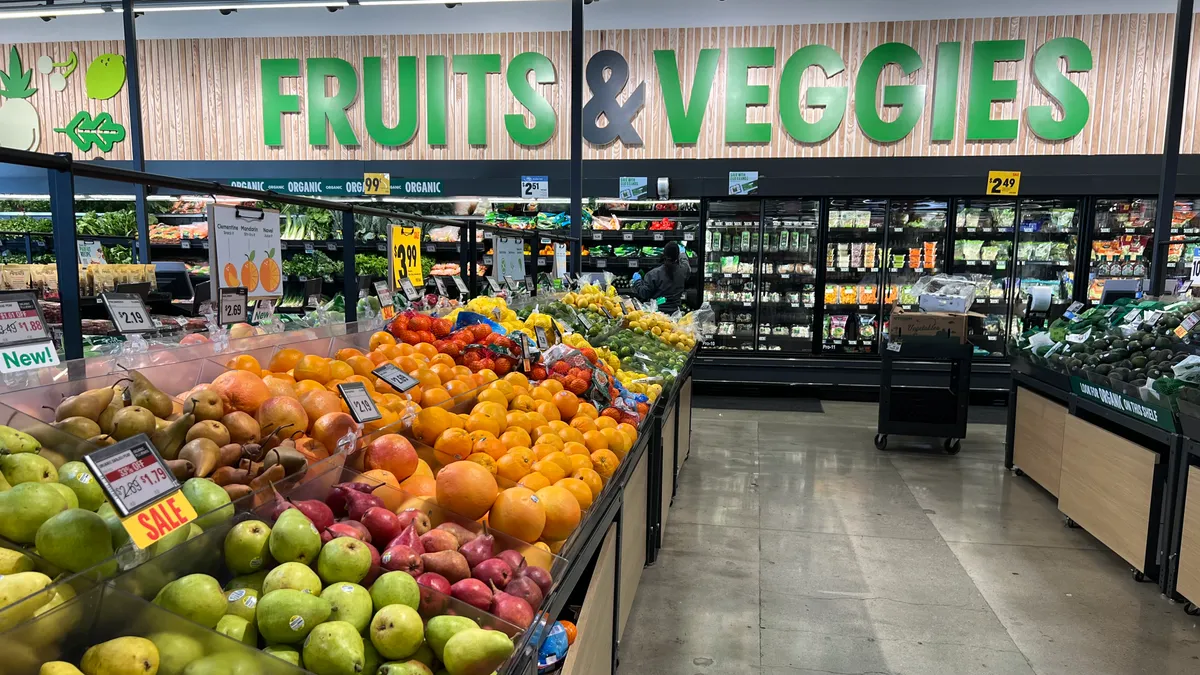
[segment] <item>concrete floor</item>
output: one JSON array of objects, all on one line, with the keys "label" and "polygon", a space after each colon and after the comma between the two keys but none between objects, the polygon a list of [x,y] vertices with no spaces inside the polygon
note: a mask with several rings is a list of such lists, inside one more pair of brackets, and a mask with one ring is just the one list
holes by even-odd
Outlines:
[{"label": "concrete floor", "polygon": [[1067,529],[1051,495],[1003,469],[1003,426],[973,424],[958,456],[945,456],[931,440],[892,438],[887,453],[873,448],[876,409],[873,404],[824,402],[824,414],[695,409],[691,457],[682,469],[660,557],[644,574],[620,647],[620,672],[625,675],[859,674],[966,675],[1200,674],[1200,621],[1161,596],[1154,584],[1133,582],[1128,565],[1083,531]]}]

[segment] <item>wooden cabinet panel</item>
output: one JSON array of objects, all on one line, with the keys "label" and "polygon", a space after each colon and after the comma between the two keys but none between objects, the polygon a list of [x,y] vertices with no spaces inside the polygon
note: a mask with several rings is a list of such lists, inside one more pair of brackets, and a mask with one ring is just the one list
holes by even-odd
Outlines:
[{"label": "wooden cabinet panel", "polygon": [[1013,461],[1024,473],[1055,496],[1059,496],[1059,490],[1065,423],[1068,413],[1066,406],[1024,388],[1018,388],[1016,411],[1013,433]]},{"label": "wooden cabinet panel", "polygon": [[568,654],[562,670],[562,675],[599,675],[612,674],[614,597],[616,573],[616,549],[617,545],[616,528],[614,523],[609,528],[601,547],[598,556],[577,623],[578,637]]},{"label": "wooden cabinet panel", "polygon": [[1194,604],[1200,605],[1200,467],[1190,466],[1187,485],[1187,494],[1184,506],[1183,528],[1178,562],[1177,591]]},{"label": "wooden cabinet panel", "polygon": [[690,376],[682,386],[679,394],[680,406],[679,412],[680,416],[677,444],[678,448],[675,467],[677,472],[687,457],[690,450],[690,438],[692,410],[692,389],[693,381]]},{"label": "wooden cabinet panel", "polygon": [[660,517],[662,537],[664,537],[668,519],[673,482],[674,459],[676,436],[675,427],[677,416],[673,409],[664,418],[662,429],[662,459],[661,492],[662,496]]},{"label": "wooden cabinet panel", "polygon": [[1141,572],[1146,570],[1146,545],[1149,527],[1155,467],[1159,460],[1159,454],[1074,416],[1069,415],[1066,419],[1059,498],[1059,509]]},{"label": "wooden cabinet panel", "polygon": [[643,453],[642,458],[632,474],[624,490],[621,517],[622,525],[620,579],[620,620],[618,629],[620,635],[623,631],[632,608],[634,600],[646,562],[647,515],[648,517],[647,498],[649,482],[650,453]]}]

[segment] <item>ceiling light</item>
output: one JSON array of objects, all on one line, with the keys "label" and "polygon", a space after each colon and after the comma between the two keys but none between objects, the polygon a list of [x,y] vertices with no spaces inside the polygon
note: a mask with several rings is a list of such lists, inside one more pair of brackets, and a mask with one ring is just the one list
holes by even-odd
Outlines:
[{"label": "ceiling light", "polygon": [[238,2],[189,2],[185,0],[160,2],[142,2],[135,5],[139,12],[166,12],[214,10],[218,11],[260,9],[306,8],[334,7],[339,8],[348,6],[349,2],[345,0],[284,0],[280,2],[273,2],[266,0],[254,2],[246,0]]},{"label": "ceiling light", "polygon": [[85,6],[81,5],[71,6],[40,5],[36,6],[26,6],[15,9],[0,9],[0,19],[42,18],[101,14],[113,10],[97,5]]},{"label": "ceiling light", "polygon": [[359,0],[358,4],[362,6],[388,6],[409,5],[452,4],[456,5],[463,4],[476,4],[506,2],[526,2],[547,1],[545,0],[459,0],[454,3],[447,3],[446,0]]}]

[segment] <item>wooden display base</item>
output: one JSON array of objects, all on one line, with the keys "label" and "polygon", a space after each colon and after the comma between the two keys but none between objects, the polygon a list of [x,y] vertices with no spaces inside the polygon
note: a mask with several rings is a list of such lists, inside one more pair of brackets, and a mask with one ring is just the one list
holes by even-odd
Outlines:
[{"label": "wooden display base", "polygon": [[1178,568],[1176,580],[1176,591],[1185,598],[1195,605],[1200,605],[1200,467],[1188,466],[1187,493],[1191,498],[1185,500],[1181,542],[1178,560]]},{"label": "wooden display base", "polygon": [[1064,431],[1068,413],[1067,406],[1023,388],[1018,388],[1013,437],[1013,462],[1023,472],[1053,495],[1059,496],[1060,478],[1064,440]]}]

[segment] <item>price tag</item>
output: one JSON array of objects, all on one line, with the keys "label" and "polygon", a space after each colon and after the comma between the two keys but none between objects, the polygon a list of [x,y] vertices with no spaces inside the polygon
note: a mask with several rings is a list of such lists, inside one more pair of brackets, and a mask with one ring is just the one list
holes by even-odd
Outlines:
[{"label": "price tag", "polygon": [[627,261],[629,268],[639,268],[639,262],[636,258],[631,258]]},{"label": "price tag", "polygon": [[500,286],[494,278],[490,276],[486,278],[487,283],[492,294],[500,292]]},{"label": "price tag", "polygon": [[304,249],[305,253],[311,255],[314,251],[314,247],[313,242],[306,241],[304,244]]},{"label": "price tag", "polygon": [[628,232],[624,232],[623,234],[622,232],[622,240],[625,241],[633,241],[634,237],[632,233]]},{"label": "price tag", "polygon": [[1130,312],[1124,317],[1124,324],[1133,324],[1139,321],[1142,313],[1142,309],[1135,309]]},{"label": "price tag", "polygon": [[371,372],[402,394],[418,384],[418,380],[409,375],[393,363],[386,363]]},{"label": "price tag", "polygon": [[604,238],[603,237],[602,233],[598,231],[594,231],[592,234],[592,240],[596,241],[600,241]]},{"label": "price tag", "polygon": [[1143,324],[1148,327],[1153,328],[1158,322],[1160,320],[1163,313],[1157,310],[1144,312],[1143,319]]},{"label": "price tag", "polygon": [[603,269],[607,267],[607,260],[603,258],[600,258],[595,261],[597,267]]},{"label": "price tag", "polygon": [[451,277],[458,291],[459,291],[460,295],[465,297],[468,293],[468,289],[463,279],[458,276]]},{"label": "price tag", "polygon": [[1019,192],[1019,188],[1021,176],[1021,172],[1017,171],[989,171],[987,179],[987,185],[986,194],[991,195],[1017,196]]},{"label": "price tag", "polygon": [[614,317],[610,310],[605,306],[601,304],[600,308],[603,314],[609,319],[613,319]]},{"label": "price tag", "polygon": [[365,195],[378,195],[387,196],[391,194],[390,177],[390,173],[364,173],[363,187]]},{"label": "price tag", "polygon": [[415,302],[421,297],[407,277],[403,277],[400,281],[402,291],[407,299],[411,302]]},{"label": "price tag", "polygon": [[51,338],[41,312],[40,305],[32,293],[12,295],[0,302],[0,347],[4,347],[41,342],[49,342]]},{"label": "price tag", "polygon": [[326,244],[326,249],[330,251],[332,251],[336,250],[336,246],[334,242],[332,241],[327,241]]},{"label": "price tag", "polygon": [[652,236],[653,240],[659,242],[664,241],[664,234],[661,232],[654,232]]},{"label": "price tag", "polygon": [[[96,480],[120,517],[142,522],[143,518],[129,518],[155,506],[178,491],[180,485],[145,433],[138,435],[85,455],[84,459],[92,479]],[[155,539],[185,524],[197,516],[183,495],[175,495],[174,505],[191,517],[181,518],[169,504],[166,511],[178,522],[172,523],[161,512],[157,514],[164,522],[154,522],[159,519],[152,513],[149,520],[153,528],[144,528],[147,540],[152,543]]]},{"label": "price tag", "polygon": [[521,190],[520,194],[522,198],[531,199],[546,199],[550,196],[548,188],[549,182],[547,176],[521,176]]},{"label": "price tag", "polygon": [[590,331],[592,327],[591,322],[584,316],[584,312],[580,312],[572,310],[576,317],[579,323],[583,326],[586,331]]},{"label": "price tag", "polygon": [[272,316],[274,312],[274,300],[270,299],[261,299],[256,302],[255,309],[253,314],[252,321],[256,324],[263,322]]},{"label": "price tag", "polygon": [[683,236],[684,240],[690,242],[695,240],[695,236],[694,233],[685,233]]},{"label": "price tag", "polygon": [[314,308],[318,307],[320,303],[320,295],[315,293],[310,295],[306,297],[305,307],[309,307]]},{"label": "price tag", "polygon": [[555,334],[557,343],[562,344],[564,340],[564,337],[560,329],[557,321],[552,319],[551,323]]},{"label": "price tag", "polygon": [[181,239],[180,243],[181,249],[188,250],[191,248],[191,242],[185,239]]},{"label": "price tag", "polygon": [[539,349],[544,351],[544,350],[548,349],[549,345],[546,333],[544,328],[540,326],[535,326],[535,335],[537,344]]},{"label": "price tag", "polygon": [[886,348],[888,351],[897,352],[901,352],[902,343],[898,342],[889,342]]},{"label": "price tag", "polygon": [[510,275],[504,275],[505,284],[510,291],[516,292],[519,289],[516,283]]},{"label": "price tag", "polygon": [[525,290],[530,293],[533,291],[535,286],[533,277],[527,275],[524,280],[525,286]]},{"label": "price tag", "polygon": [[444,279],[439,276],[435,276],[434,281],[437,291],[438,295],[444,297],[448,297],[448,294]]},{"label": "price tag", "polygon": [[375,402],[370,396],[362,382],[351,382],[339,384],[337,388],[346,402],[352,416],[357,423],[365,423],[380,420],[382,416]]},{"label": "price tag", "polygon": [[1175,333],[1178,337],[1182,338],[1188,334],[1191,330],[1200,320],[1200,316],[1195,311],[1183,319],[1180,325],[1175,329]]},{"label": "price tag", "polygon": [[218,290],[220,320],[220,324],[246,323],[248,314],[247,287],[239,287],[227,288],[223,287]]},{"label": "price tag", "polygon": [[119,333],[123,334],[149,332],[155,330],[154,325],[141,297],[133,293],[125,293],[105,292],[101,296],[110,316]]},{"label": "price tag", "polygon": [[79,264],[85,267],[92,264],[106,264],[101,243],[98,241],[81,239],[77,241],[77,248]]}]

